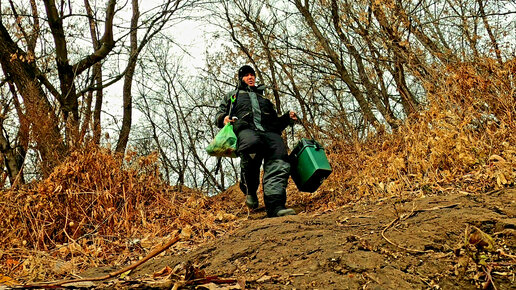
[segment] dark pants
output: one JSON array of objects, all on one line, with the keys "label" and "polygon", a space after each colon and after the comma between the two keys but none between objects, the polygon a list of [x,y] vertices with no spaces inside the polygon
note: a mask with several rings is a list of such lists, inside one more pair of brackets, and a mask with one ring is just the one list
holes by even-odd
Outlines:
[{"label": "dark pants", "polygon": [[285,208],[286,198],[286,188],[290,171],[290,164],[288,161],[288,156],[287,149],[280,135],[272,132],[263,132],[250,129],[244,129],[238,133],[238,153],[241,158],[241,178],[240,187],[244,194],[256,195],[260,180],[260,169],[263,161],[264,172],[263,181],[264,200],[268,216],[275,216],[278,210]]}]

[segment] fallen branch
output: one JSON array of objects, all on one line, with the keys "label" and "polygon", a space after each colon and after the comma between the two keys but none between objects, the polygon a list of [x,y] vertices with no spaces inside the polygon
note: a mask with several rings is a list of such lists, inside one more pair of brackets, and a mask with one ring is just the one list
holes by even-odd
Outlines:
[{"label": "fallen branch", "polygon": [[238,283],[238,279],[226,278],[228,279],[220,278],[217,276],[206,276],[208,277],[203,277],[201,278],[184,281],[177,281],[171,289],[176,290],[188,285],[201,285],[210,283],[219,284],[227,284]]},{"label": "fallen branch", "polygon": [[425,253],[430,252],[429,250],[425,251],[418,250],[414,249],[406,248],[397,244],[396,244],[390,240],[385,236],[385,232],[397,221],[401,219],[397,218],[390,223],[383,229],[381,234],[384,239],[389,243],[403,250],[410,252],[421,253]]},{"label": "fallen branch", "polygon": [[84,278],[72,280],[66,280],[54,282],[50,282],[44,283],[23,285],[15,288],[25,288],[23,289],[32,288],[44,288],[48,289],[55,288],[62,288],[62,285],[82,282],[99,281],[105,280],[109,279],[136,268],[150,259],[161,253],[180,240],[179,234],[169,240],[165,245],[150,252],[147,256],[133,264],[114,272],[112,272],[104,276],[88,278]]},{"label": "fallen branch", "polygon": [[400,217],[397,217],[392,221],[382,230],[381,234],[384,239],[389,243],[401,249],[409,252],[420,253],[427,253],[432,251],[430,250],[423,251],[409,248],[406,248],[395,243],[390,240],[385,236],[385,232],[394,224],[399,221],[405,220],[416,214],[416,213],[429,211],[442,209],[445,208],[451,208],[456,206],[460,204],[459,203],[455,203],[457,204],[454,204],[443,206],[438,207],[438,206],[431,208],[427,209],[413,210],[408,214]]},{"label": "fallen branch", "polygon": [[237,283],[237,279],[227,278],[220,278],[217,276],[207,276],[207,277],[191,280],[185,282],[185,285],[200,285],[210,283],[220,284]]}]

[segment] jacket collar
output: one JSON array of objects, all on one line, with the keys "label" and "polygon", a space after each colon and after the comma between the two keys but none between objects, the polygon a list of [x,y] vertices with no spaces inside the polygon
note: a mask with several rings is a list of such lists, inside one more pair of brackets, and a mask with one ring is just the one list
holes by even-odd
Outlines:
[{"label": "jacket collar", "polygon": [[265,85],[261,84],[257,84],[259,85],[253,87],[249,87],[246,83],[242,82],[241,83],[239,87],[239,91],[240,90],[251,92],[255,92],[261,94],[263,94],[263,92],[265,89]]}]

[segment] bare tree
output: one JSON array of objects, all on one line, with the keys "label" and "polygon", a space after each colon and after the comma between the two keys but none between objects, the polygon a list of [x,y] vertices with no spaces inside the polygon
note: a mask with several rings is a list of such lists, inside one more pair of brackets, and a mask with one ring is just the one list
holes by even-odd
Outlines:
[{"label": "bare tree", "polygon": [[126,71],[124,75],[123,94],[123,117],[122,124],[115,152],[124,153],[128,143],[132,122],[132,86],[134,74],[136,68],[138,56],[143,48],[155,35],[159,33],[174,14],[183,7],[179,5],[183,2],[180,0],[166,1],[163,5],[161,12],[157,16],[153,16],[150,20],[150,24],[147,28],[147,30],[139,44],[137,38],[139,26],[139,20],[140,14],[137,0],[132,0],[132,12],[130,38],[130,54]]},{"label": "bare tree", "polygon": [[[429,1],[406,2],[397,0],[383,1],[310,1],[304,0],[282,1],[267,1],[263,4],[242,1],[223,1],[224,15],[218,16],[228,24],[216,23],[227,30],[229,38],[242,53],[241,57],[262,68],[262,76],[271,80],[276,90],[297,100],[305,122],[310,115],[310,123],[314,123],[314,111],[329,113],[331,117],[365,120],[364,126],[371,126],[378,130],[382,130],[381,122],[395,129],[403,118],[416,115],[425,102],[424,83],[430,83],[437,74],[436,64],[444,66],[462,61],[469,52],[461,50],[457,43],[461,36],[465,36],[474,57],[486,56],[478,48],[483,33],[489,36],[489,43],[498,59],[502,58],[501,54],[496,55],[498,45],[493,39],[502,37],[503,33],[494,34],[490,20],[497,22],[496,14],[485,12],[485,1],[476,4],[466,1],[456,1],[448,0],[446,4]],[[349,114],[336,114],[323,108],[333,106],[334,101],[346,102],[341,107]],[[486,4],[495,10],[500,4]],[[342,93],[343,88],[341,83],[345,85],[347,92]],[[316,131],[325,131],[320,125]],[[484,23],[484,30],[479,26],[480,22]],[[353,117],[356,113],[361,114],[360,118]],[[360,130],[359,126],[348,126]],[[511,10],[497,14],[507,14]],[[344,94],[353,98],[343,98]],[[360,110],[354,111],[357,105]]]},{"label": "bare tree", "polygon": [[[7,6],[3,1],[0,22],[0,62],[2,66],[3,86],[10,85],[8,101],[4,107],[8,118],[16,117],[20,136],[31,136],[20,138],[4,138],[5,142],[4,158],[10,161],[6,164],[17,164],[8,152],[9,148],[18,148],[15,139],[25,146],[20,152],[26,152],[30,149],[34,149],[41,158],[39,167],[43,175],[48,174],[72,148],[83,145],[88,139],[100,144],[101,128],[100,121],[105,88],[124,78],[124,113],[123,124],[117,148],[119,152],[125,151],[131,124],[131,89],[132,79],[139,54],[152,37],[161,31],[175,13],[195,1],[165,0],[145,12],[142,18],[136,1],[129,9],[133,14],[130,25],[125,25],[125,18],[115,18],[115,14],[129,10],[114,0],[107,0],[97,6],[92,6],[89,0],[85,0],[83,6],[72,2],[48,0],[38,2],[33,0],[15,1],[9,0]],[[114,62],[121,58],[121,72],[111,67],[103,68],[103,64]],[[88,24],[91,45],[85,46],[80,45],[88,36],[80,27]],[[5,137],[14,133],[3,126]],[[129,46],[128,57],[124,60],[124,49]],[[7,170],[16,174],[21,168]],[[138,32],[142,34],[141,40],[137,38]],[[114,26],[119,27],[115,36]],[[125,47],[126,38],[130,43]]]},{"label": "bare tree", "polygon": [[170,44],[165,39],[157,40],[149,48],[149,52],[152,57],[152,62],[142,70],[141,75],[137,78],[138,92],[135,104],[137,109],[144,114],[145,121],[146,139],[136,140],[135,144],[151,141],[150,146],[160,154],[160,159],[163,166],[164,176],[170,183],[182,186],[186,185],[204,189],[208,191],[218,191],[224,188],[224,179],[218,180],[214,171],[215,159],[207,155],[204,148],[217,132],[210,125],[212,119],[209,110],[215,107],[213,96],[209,93],[208,84],[192,77],[182,76],[182,67],[174,63],[167,57],[172,49]]}]

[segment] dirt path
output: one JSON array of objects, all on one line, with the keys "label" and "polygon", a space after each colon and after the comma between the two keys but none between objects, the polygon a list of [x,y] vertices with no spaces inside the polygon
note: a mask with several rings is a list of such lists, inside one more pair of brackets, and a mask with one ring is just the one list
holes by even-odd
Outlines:
[{"label": "dirt path", "polygon": [[[499,289],[515,289],[516,257],[516,190],[511,189],[478,195],[464,194],[426,197],[411,200],[387,199],[371,204],[359,204],[316,215],[301,214],[282,218],[263,218],[264,212],[253,213],[240,228],[225,236],[185,254],[156,258],[133,271],[128,282],[113,282],[103,285],[135,287],[143,285],[141,280],[167,267],[179,271],[189,262],[207,275],[234,279],[240,281],[218,285],[212,283],[196,289],[241,289],[244,284],[247,289],[460,289],[473,289],[484,286]],[[83,275],[100,275],[104,273],[99,269],[89,271]],[[161,284],[152,286],[156,288],[167,288],[172,284]]]}]

